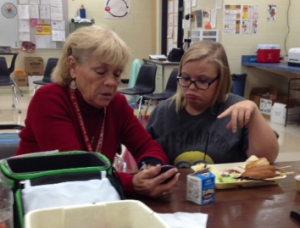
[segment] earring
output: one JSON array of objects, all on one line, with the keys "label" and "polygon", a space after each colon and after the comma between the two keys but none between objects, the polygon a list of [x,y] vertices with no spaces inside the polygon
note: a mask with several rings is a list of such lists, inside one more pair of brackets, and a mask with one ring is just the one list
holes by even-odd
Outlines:
[{"label": "earring", "polygon": [[76,80],[74,79],[73,78],[70,84],[70,89],[74,91],[75,91],[77,87],[76,84]]}]

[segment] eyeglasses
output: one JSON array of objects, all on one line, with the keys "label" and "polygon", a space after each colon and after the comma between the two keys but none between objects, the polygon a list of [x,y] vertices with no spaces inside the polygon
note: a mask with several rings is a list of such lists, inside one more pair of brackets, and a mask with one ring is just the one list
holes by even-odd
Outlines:
[{"label": "eyeglasses", "polygon": [[217,76],[217,77],[210,81],[200,79],[196,80],[191,80],[191,78],[189,77],[187,77],[179,75],[177,77],[177,81],[182,87],[187,88],[191,86],[191,84],[194,84],[197,89],[202,90],[206,90],[216,81],[220,78],[220,75]]}]

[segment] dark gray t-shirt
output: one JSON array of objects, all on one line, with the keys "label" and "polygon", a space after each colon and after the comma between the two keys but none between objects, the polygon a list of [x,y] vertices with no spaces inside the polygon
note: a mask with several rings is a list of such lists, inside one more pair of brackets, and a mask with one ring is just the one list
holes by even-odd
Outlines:
[{"label": "dark gray t-shirt", "polygon": [[[245,99],[244,98],[233,94],[230,94],[226,102],[218,105],[215,108],[206,110],[203,114],[195,116],[190,115],[184,108],[177,113],[175,110],[175,102],[168,100],[161,102],[152,113],[147,126],[147,130],[153,137],[163,148],[170,159],[170,163],[180,168],[189,167],[205,159],[208,163],[224,163],[244,161],[247,159],[246,152],[248,145],[248,128],[247,126],[242,129],[238,129],[237,133],[233,133],[225,127],[230,122],[231,115],[220,120],[216,117],[232,105]],[[207,145],[207,152],[205,156],[206,143]]]}]

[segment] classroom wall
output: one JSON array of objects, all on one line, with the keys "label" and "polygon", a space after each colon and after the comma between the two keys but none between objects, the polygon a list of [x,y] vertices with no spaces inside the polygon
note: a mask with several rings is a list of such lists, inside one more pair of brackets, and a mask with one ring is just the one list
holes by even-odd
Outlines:
[{"label": "classroom wall", "polygon": [[[237,74],[244,73],[248,74],[245,92],[245,96],[248,97],[252,87],[273,85],[279,87],[282,93],[287,92],[287,77],[293,77],[296,75],[284,73],[285,77],[283,77],[276,72],[269,72],[259,69],[242,67],[241,62],[241,55],[255,55],[258,44],[281,44],[281,55],[287,55],[287,51],[292,47],[300,47],[300,28],[299,24],[300,16],[298,12],[300,8],[300,1],[296,0],[223,0],[223,5],[228,4],[239,4],[258,5],[260,6],[259,10],[258,33],[253,35],[230,35],[223,33],[222,25],[223,26],[224,13],[223,9],[218,10],[217,23],[217,27],[220,31],[220,41],[224,46],[226,50],[230,64],[231,72]],[[267,22],[267,4],[273,4],[278,6],[277,17],[275,22]],[[215,0],[197,0],[197,7],[191,9],[210,9],[215,8]],[[285,38],[288,31],[287,28],[287,20],[289,20],[290,27],[290,31],[286,41],[286,51],[285,48]],[[192,22],[192,28],[196,28],[196,22]],[[289,1],[290,3],[289,15],[287,12]],[[185,29],[185,38],[187,35],[188,29]]]},{"label": "classroom wall", "polygon": [[[123,78],[129,78],[130,74],[131,62],[136,58],[142,59],[149,56],[150,53],[155,53],[157,40],[156,29],[157,24],[156,21],[156,1],[148,0],[131,0],[131,8],[130,17],[127,19],[104,19],[104,5],[106,1],[102,0],[87,0],[83,1],[73,0],[69,0],[69,19],[77,16],[78,10],[83,3],[86,9],[87,18],[92,18],[95,20],[95,24],[104,24],[114,29],[129,46],[132,52],[132,58],[126,70],[123,75]],[[59,57],[61,53],[61,50],[38,50],[34,53],[28,53],[24,52],[19,49],[13,49],[14,51],[18,51],[19,53],[16,64],[16,68],[24,69],[24,64],[23,57],[32,57],[39,56],[43,58],[45,65],[49,57]],[[11,58],[7,58],[8,62],[10,62]]]},{"label": "classroom wall", "polygon": [[[223,0],[223,5],[228,4],[251,4],[260,6],[258,35],[227,35],[222,32],[223,20],[223,9],[218,10],[217,23],[217,28],[220,29],[220,41],[224,46],[227,52],[232,73],[248,73],[245,95],[247,98],[252,87],[275,85],[281,88],[283,93],[286,89],[287,78],[296,76],[293,74],[283,73],[280,75],[276,72],[269,72],[254,68],[246,68],[241,66],[241,55],[255,55],[258,44],[267,43],[271,43],[280,44],[282,48],[281,54],[286,55],[284,42],[287,32],[287,20],[289,20],[290,30],[286,40],[286,50],[292,47],[300,47],[300,27],[299,25],[300,15],[297,10],[300,9],[300,1],[296,0],[233,0]],[[132,48],[132,59],[137,58],[141,59],[147,57],[150,53],[155,54],[160,54],[161,43],[160,42],[161,31],[160,27],[161,21],[161,0],[131,0],[132,9],[130,18],[125,20],[112,20],[104,19],[103,15],[104,1],[92,0],[84,0],[88,18],[94,18],[97,24],[103,23],[113,28],[125,41]],[[45,63],[49,57],[59,57],[61,50],[38,50],[33,54],[14,49],[20,53],[17,60],[16,67],[24,69],[23,57],[28,56],[40,56],[44,59]],[[267,4],[276,4],[278,7],[277,18],[275,22],[267,22]],[[197,7],[191,9],[210,9],[215,7],[215,0],[197,0]],[[83,2],[76,0],[69,0],[69,18],[76,16],[78,8]],[[130,64],[129,64],[122,78],[129,78],[130,70]],[[193,22],[191,28],[196,28],[196,22]],[[290,3],[289,15],[287,12],[289,1]],[[185,34],[184,38],[187,38],[187,29],[185,29]],[[282,78],[282,74],[286,76]]]}]

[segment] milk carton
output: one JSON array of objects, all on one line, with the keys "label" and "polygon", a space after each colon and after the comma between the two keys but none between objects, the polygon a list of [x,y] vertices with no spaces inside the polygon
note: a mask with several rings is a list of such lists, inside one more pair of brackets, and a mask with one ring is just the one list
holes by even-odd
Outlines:
[{"label": "milk carton", "polygon": [[204,205],[215,201],[215,177],[213,173],[208,171],[208,172],[197,174],[191,174],[187,176],[187,200],[195,203],[200,205]]}]

